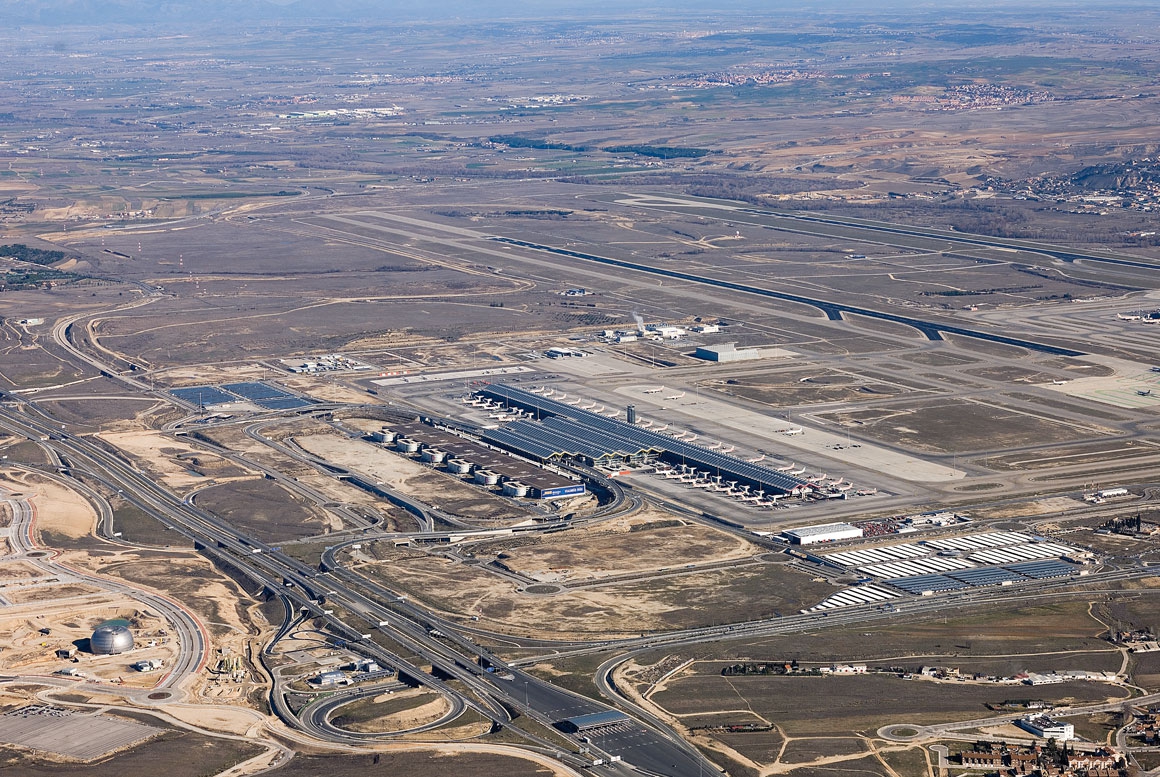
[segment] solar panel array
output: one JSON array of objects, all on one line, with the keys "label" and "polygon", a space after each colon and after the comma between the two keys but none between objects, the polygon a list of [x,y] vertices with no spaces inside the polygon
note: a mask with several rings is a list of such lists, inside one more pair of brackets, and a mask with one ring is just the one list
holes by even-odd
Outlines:
[{"label": "solar panel array", "polygon": [[[483,389],[480,393],[493,399],[511,402],[532,411],[539,417],[545,419],[543,423],[519,421],[497,430],[483,435],[486,440],[543,458],[553,455],[582,455],[595,460],[609,456],[621,455],[630,456],[646,452],[663,453],[683,459],[686,463],[780,492],[786,493],[808,486],[807,481],[687,442],[546,398],[529,391],[502,384],[494,384]],[[536,444],[525,448],[520,446],[524,439]],[[546,448],[556,448],[552,454],[544,455]]]},{"label": "solar panel array", "polygon": [[1074,566],[1055,560],[1047,560],[1008,565],[1006,568],[1032,579],[1047,579],[1070,576],[1074,571]]},{"label": "solar panel array", "polygon": [[266,410],[287,410],[310,406],[314,402],[265,383],[255,381],[226,384],[219,387],[205,386],[173,389],[169,392],[179,399],[201,406],[217,405],[236,402],[240,399],[254,404]]},{"label": "solar panel array", "polygon": [[237,401],[237,397],[211,386],[198,386],[194,387],[171,389],[169,393],[179,399],[192,404],[200,406],[216,405],[230,403]]},{"label": "solar panel array", "polygon": [[1051,560],[1001,566],[988,566],[952,571],[941,574],[920,575],[889,580],[889,584],[901,590],[914,594],[921,594],[927,591],[939,592],[994,585],[999,585],[1005,582],[1021,582],[1070,576],[1075,571],[1075,567],[1059,561]]},{"label": "solar panel array", "polygon": [[890,584],[910,594],[920,595],[928,590],[935,593],[964,589],[969,587],[966,583],[942,575],[924,575],[892,580]]},{"label": "solar panel array", "polygon": [[974,587],[997,585],[1007,581],[1013,582],[1025,579],[1017,573],[1008,570],[1002,567],[974,567],[976,568],[962,570],[948,573],[948,576]]},{"label": "solar panel array", "polygon": [[807,612],[817,612],[837,608],[884,601],[898,597],[897,593],[872,585],[864,585],[846,589],[830,596],[814,607],[808,608]]},{"label": "solar panel array", "polygon": [[288,396],[288,393],[281,390],[260,382],[242,382],[238,383],[221,385],[222,389],[249,400],[269,399],[282,396]]},{"label": "solar panel array", "polygon": [[303,398],[291,395],[262,400],[255,400],[254,403],[263,408],[269,410],[288,410],[311,406],[313,402]]}]

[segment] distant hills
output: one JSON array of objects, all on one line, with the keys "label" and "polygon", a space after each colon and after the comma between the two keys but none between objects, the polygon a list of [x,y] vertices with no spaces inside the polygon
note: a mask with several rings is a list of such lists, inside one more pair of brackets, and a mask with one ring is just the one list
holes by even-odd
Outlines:
[{"label": "distant hills", "polygon": [[[708,9],[705,3],[697,0],[549,0],[0,0],[0,17],[8,25],[59,25],[204,23],[216,21],[290,21],[329,20],[370,21],[412,21],[463,18],[540,17],[561,15],[572,17],[654,7],[660,8]],[[726,0],[711,6],[760,7],[758,0]]]}]

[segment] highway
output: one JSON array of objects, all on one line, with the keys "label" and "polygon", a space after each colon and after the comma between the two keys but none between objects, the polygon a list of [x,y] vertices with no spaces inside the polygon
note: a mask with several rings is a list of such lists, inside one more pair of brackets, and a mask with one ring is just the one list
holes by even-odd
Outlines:
[{"label": "highway", "polygon": [[[360,653],[375,658],[449,698],[458,710],[472,708],[496,725],[516,728],[504,704],[517,708],[547,726],[572,715],[605,710],[608,706],[571,694],[521,670],[512,682],[501,679],[502,663],[498,673],[487,673],[478,666],[478,649],[450,629],[432,635],[427,614],[414,607],[415,620],[399,617],[399,601],[392,602],[390,608],[357,589],[369,581],[322,574],[265,544],[244,535],[188,502],[177,498],[116,455],[82,438],[59,434],[52,420],[32,412],[22,413],[5,404],[0,410],[0,423],[10,431],[34,440],[46,439],[63,457],[81,463],[88,471],[103,472],[106,482],[124,491],[126,498],[190,539],[207,554],[222,556],[271,590],[278,591],[298,609],[306,609]],[[715,769],[672,733],[633,722],[615,736],[600,738],[609,747],[631,747],[634,767],[670,777],[685,777]],[[414,652],[446,676],[463,682],[472,695],[450,689],[446,683],[375,643],[372,632],[377,629]],[[521,731],[530,742],[550,749],[554,743]],[[326,738],[338,736],[321,729],[313,732]],[[188,674],[171,673],[175,685]],[[290,712],[277,703],[274,710],[281,716]],[[299,727],[310,730],[312,726],[292,717]],[[292,589],[285,588],[283,580],[295,583]],[[601,753],[599,742],[589,746]],[[610,757],[621,753],[604,752]]]},{"label": "highway", "polygon": [[[477,645],[472,636],[500,639],[497,635],[442,619],[392,590],[353,571],[345,553],[351,544],[393,536],[379,531],[341,541],[324,551],[320,571],[238,531],[188,499],[182,500],[140,472],[119,454],[89,439],[61,433],[59,424],[36,405],[7,403],[0,407],[0,427],[41,443],[55,454],[61,471],[85,473],[193,541],[208,556],[224,560],[280,596],[286,608],[286,620],[270,647],[307,619],[322,624],[355,652],[374,658],[449,699],[449,711],[439,724],[472,710],[495,726],[517,730],[532,746],[552,753],[560,745],[522,729],[517,713],[547,727],[574,715],[608,710],[609,706],[560,688],[529,673],[525,667],[544,659],[601,653],[610,655],[596,676],[597,687],[613,704],[630,710],[635,719],[570,740],[574,749],[590,748],[587,760],[573,754],[560,757],[572,765],[618,756],[640,772],[676,777],[713,773],[717,769],[647,711],[621,696],[609,679],[614,668],[629,657],[653,649],[696,645],[718,640],[797,632],[900,617],[871,605],[730,625],[583,644],[530,640],[521,643],[542,649],[539,655],[507,663]],[[337,709],[378,689],[358,688],[340,690],[294,714],[288,707],[277,678],[271,704],[278,717],[320,739],[347,744],[385,739],[402,734],[364,735],[338,729],[329,722]],[[899,608],[908,616],[996,602],[1047,598],[1079,583],[1070,579],[1037,583],[1035,589],[957,592],[900,601]],[[247,422],[245,431],[252,439],[334,477],[360,477],[263,435],[262,426],[273,421]],[[574,525],[627,513],[640,507],[641,497],[605,479],[613,499],[594,514],[575,520]],[[1097,573],[1083,580],[1085,587],[1155,574],[1143,566]],[[436,515],[421,502],[401,494],[392,494],[424,519],[421,533],[406,535],[432,537]],[[201,666],[191,658],[173,669],[163,681],[174,687]],[[188,645],[191,656],[204,655],[206,642],[191,634]],[[292,490],[316,501],[322,497],[311,489],[285,481]],[[376,641],[379,633],[412,656],[401,656]],[[270,467],[255,468],[282,482],[286,477]],[[95,500],[106,530],[112,515]],[[599,768],[606,774],[620,773],[624,765]],[[256,466],[250,457],[239,457],[240,465]],[[168,618],[182,617],[157,605]]]}]

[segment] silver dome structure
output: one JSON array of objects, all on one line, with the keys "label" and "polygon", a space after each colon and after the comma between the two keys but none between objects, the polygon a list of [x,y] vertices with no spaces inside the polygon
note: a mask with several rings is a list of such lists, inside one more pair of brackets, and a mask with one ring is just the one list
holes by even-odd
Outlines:
[{"label": "silver dome structure", "polygon": [[101,655],[112,655],[129,651],[135,646],[132,634],[125,624],[113,622],[99,625],[90,638],[90,648],[93,653]]}]

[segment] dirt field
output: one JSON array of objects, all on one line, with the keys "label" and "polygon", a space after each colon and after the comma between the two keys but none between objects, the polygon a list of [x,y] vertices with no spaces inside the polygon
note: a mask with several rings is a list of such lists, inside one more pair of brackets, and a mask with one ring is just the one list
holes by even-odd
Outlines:
[{"label": "dirt field", "polygon": [[762,548],[723,532],[692,522],[673,518],[671,514],[651,507],[629,518],[604,522],[582,532],[567,532],[508,541],[501,540],[473,545],[467,552],[484,562],[494,558],[511,570],[544,582],[580,582],[608,576],[676,568],[686,565],[747,558],[764,552]]},{"label": "dirt field", "polygon": [[360,756],[299,756],[286,765],[270,773],[274,777],[316,777],[322,773],[330,777],[361,777],[378,772],[385,774],[404,774],[416,777],[442,777],[455,774],[477,777],[549,777],[555,771],[524,759],[486,753],[453,750],[446,748],[439,750],[424,750],[412,752],[386,752]]},{"label": "dirt field", "polygon": [[[862,731],[872,731],[888,723],[932,724],[987,716],[986,702],[999,702],[1012,697],[1012,688],[995,685],[956,685],[952,693],[943,685],[882,675],[814,677],[723,677],[718,674],[683,677],[668,683],[668,687],[651,699],[689,725],[701,725],[719,718],[721,709],[743,708],[776,725],[790,735],[850,735]],[[1127,698],[1128,690],[1100,683],[1073,682],[1035,688],[1036,696],[1057,703],[1091,703]]]},{"label": "dirt field", "polygon": [[13,491],[32,494],[31,502],[35,510],[34,530],[43,536],[58,535],[73,539],[85,537],[95,529],[96,515],[91,505],[78,494],[38,474],[12,469],[0,469],[0,482]]},{"label": "dirt field", "polygon": [[1041,451],[1027,451],[991,457],[977,462],[993,470],[1025,470],[1048,469],[1066,465],[1106,465],[1113,462],[1125,464],[1160,456],[1160,446],[1148,440],[1118,440],[1114,441],[1102,441]]},{"label": "dirt field", "polygon": [[173,439],[157,432],[137,431],[133,432],[106,432],[100,436],[124,452],[134,460],[141,469],[154,475],[169,488],[179,493],[206,486],[211,478],[214,483],[240,478],[253,477],[257,475],[213,454],[193,447],[182,441]]},{"label": "dirt field", "polygon": [[[680,536],[685,527],[662,526],[635,532],[607,532],[601,541],[582,539],[583,551],[568,555],[566,534],[556,534],[542,554],[517,547],[510,552],[530,568],[542,565],[546,559],[568,558],[573,574],[577,568],[596,575],[631,574],[653,566],[658,572],[624,580],[569,589],[542,583],[524,589],[520,581],[487,570],[477,563],[464,564],[452,557],[377,544],[370,548],[378,562],[356,567],[361,573],[371,575],[445,613],[461,619],[478,616],[481,626],[506,633],[557,637],[622,634],[627,635],[766,617],[812,605],[835,589],[829,584],[813,582],[806,576],[781,564],[752,563],[743,566],[699,571],[684,566],[659,573],[661,558],[647,553],[643,565],[632,564],[631,552],[621,546],[626,540],[647,544],[654,531],[663,543]],[[728,537],[710,544],[717,552],[736,553],[742,548]],[[625,560],[617,570],[601,556],[607,548],[611,558]],[[700,535],[701,542],[711,539],[711,533]],[[497,546],[488,544],[493,554]]]},{"label": "dirt field", "polygon": [[264,541],[290,540],[342,529],[340,520],[272,481],[264,479],[238,480],[197,492],[196,503],[249,535]]},{"label": "dirt field", "polygon": [[1070,423],[980,402],[944,401],[918,402],[906,409],[884,409],[823,413],[819,417],[844,425],[853,425],[862,435],[911,449],[935,453],[979,451],[992,451],[1029,445],[1080,440],[1091,435],[1091,430],[1078,428]]},{"label": "dirt field", "polygon": [[445,697],[425,689],[411,689],[382,695],[341,707],[330,721],[337,727],[356,732],[388,732],[405,730],[436,721],[448,711],[450,705]]},{"label": "dirt field", "polygon": [[700,384],[719,392],[760,402],[776,407],[822,403],[867,401],[892,397],[907,391],[904,387],[834,370],[819,369],[814,371],[803,370],[732,378],[724,381],[717,380]]},{"label": "dirt field", "polygon": [[936,665],[954,665],[972,658],[993,658],[1012,655],[1029,657],[1056,652],[1107,653],[1112,647],[1098,636],[1106,630],[1106,625],[1089,614],[1089,599],[1078,595],[1074,600],[1033,607],[1000,608],[954,616],[932,618],[910,622],[822,630],[814,633],[757,639],[722,641],[714,644],[711,658],[728,662],[796,660],[820,663],[887,661],[916,661]]},{"label": "dirt field", "polygon": [[[128,687],[152,687],[161,675],[136,673],[128,668],[128,663],[143,659],[162,659],[168,666],[176,657],[176,645],[166,635],[169,624],[146,611],[138,603],[117,595],[107,594],[82,603],[70,602],[62,598],[46,607],[9,607],[0,621],[0,639],[7,648],[0,656],[0,663],[6,671],[27,674],[48,674],[65,667],[73,667],[87,677],[108,680],[121,678]],[[97,656],[88,652],[88,637],[96,626],[115,617],[130,621],[137,647],[130,656]],[[77,664],[55,657],[55,650],[71,646],[79,648]],[[49,634],[42,633],[41,629],[49,629]]]},{"label": "dirt field", "polygon": [[401,492],[436,504],[444,511],[462,517],[498,523],[526,519],[529,515],[510,502],[440,471],[420,464],[379,446],[359,440],[351,440],[332,434],[295,437],[294,441],[304,449],[331,462],[363,473]]},{"label": "dirt field", "polygon": [[144,777],[155,774],[159,763],[165,764],[166,777],[199,777],[222,770],[255,756],[263,750],[260,746],[216,738],[179,730],[173,730],[140,746],[97,763],[87,764],[71,764],[47,760],[12,747],[0,746],[0,772],[9,771],[22,777],[56,777],[60,775],[76,775],[86,777]]}]

